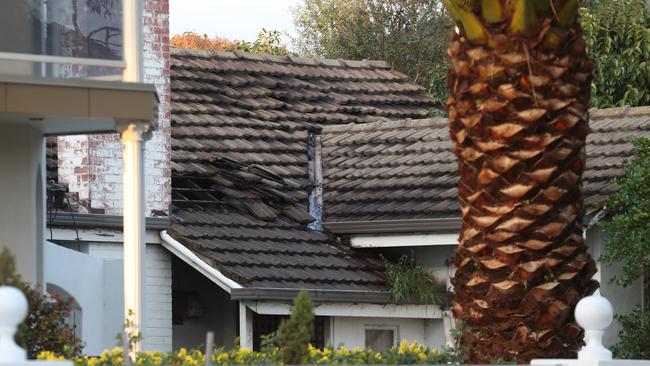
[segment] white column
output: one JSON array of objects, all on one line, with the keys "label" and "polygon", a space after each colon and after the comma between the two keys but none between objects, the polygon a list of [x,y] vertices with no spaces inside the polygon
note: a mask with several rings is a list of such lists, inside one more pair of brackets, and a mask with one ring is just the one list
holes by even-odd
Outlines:
[{"label": "white column", "polygon": [[130,82],[142,82],[143,78],[143,64],[142,60],[143,50],[143,0],[123,0],[123,58],[126,64],[126,67],[123,72],[123,81]]},{"label": "white column", "polygon": [[[145,246],[145,203],[144,180],[144,143],[150,136],[150,125],[146,122],[119,122],[116,127],[121,134],[123,149],[123,189],[124,271],[124,304],[125,318],[133,325],[126,331],[133,336],[141,333],[144,317],[142,313],[143,309],[143,277]],[[135,344],[133,351],[139,351],[140,345]]]},{"label": "white column", "polygon": [[253,315],[251,310],[250,310],[245,302],[239,301],[239,317],[240,339],[240,347],[244,348],[253,349]]}]

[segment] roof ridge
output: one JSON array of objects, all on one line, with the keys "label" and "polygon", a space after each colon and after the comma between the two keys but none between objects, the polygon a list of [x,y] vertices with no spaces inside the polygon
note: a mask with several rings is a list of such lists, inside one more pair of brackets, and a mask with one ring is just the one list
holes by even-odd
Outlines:
[{"label": "roof ridge", "polygon": [[591,118],[597,118],[618,117],[631,116],[650,115],[650,106],[641,106],[635,107],[625,106],[623,107],[619,107],[607,108],[599,109],[595,107],[590,109],[589,112]]},{"label": "roof ridge", "polygon": [[199,50],[183,48],[171,48],[170,51],[171,56],[181,56],[202,57],[204,58],[211,57],[238,60],[262,61],[310,66],[343,67],[358,68],[369,68],[392,69],[392,65],[386,61],[365,59],[359,60],[320,58],[305,57],[294,55],[283,56],[259,53],[250,53],[237,50],[232,51]]},{"label": "roof ridge", "polygon": [[373,131],[390,129],[401,128],[426,127],[440,127],[439,124],[447,124],[447,118],[441,117],[430,117],[432,118],[418,119],[405,119],[380,121],[365,123],[354,123],[339,125],[329,125],[323,127],[323,133],[349,132],[353,132],[373,130]]}]

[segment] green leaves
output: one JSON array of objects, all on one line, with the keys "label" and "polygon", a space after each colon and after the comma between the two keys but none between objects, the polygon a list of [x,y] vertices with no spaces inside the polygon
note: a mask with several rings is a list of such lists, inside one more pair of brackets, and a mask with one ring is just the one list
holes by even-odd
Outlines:
[{"label": "green leaves", "polygon": [[615,320],[620,324],[621,328],[618,335],[619,339],[616,345],[612,348],[615,358],[645,360],[650,359],[650,347],[647,346],[650,344],[650,312],[644,310],[640,307],[636,307],[629,315],[617,315]]},{"label": "green leaves", "polygon": [[605,241],[605,253],[601,259],[607,263],[623,262],[623,274],[615,279],[621,286],[627,286],[631,284],[650,270],[650,207],[650,138],[634,138],[630,140],[634,147],[636,158],[625,166],[625,176],[615,182],[619,187],[618,191],[609,198],[604,207],[608,217],[601,223],[607,234]]},{"label": "green leaves", "polygon": [[402,256],[395,264],[384,260],[386,269],[387,280],[389,284],[391,297],[395,303],[400,303],[417,302],[427,304],[433,304],[440,303],[441,286],[437,284],[428,272],[422,267],[406,256]]},{"label": "green leaves", "polygon": [[621,106],[638,106],[650,104],[650,18],[644,0],[602,0],[590,8],[582,8],[581,14],[584,37],[589,55],[595,62],[594,78],[592,84],[592,105],[601,108]]},{"label": "green leaves", "polygon": [[448,14],[437,0],[301,0],[294,13],[294,19],[298,36],[294,40],[298,53],[305,56],[362,60],[366,59],[383,60],[389,62],[396,70],[408,75],[411,80],[429,91],[441,109],[448,96],[446,76],[449,67],[446,52],[454,25]]},{"label": "green leaves", "polygon": [[314,337],[314,322],[313,305],[307,291],[302,290],[294,300],[294,305],[290,319],[282,321],[277,332],[277,338],[281,351],[284,364],[302,364],[306,363],[309,352],[308,348],[310,340]]}]

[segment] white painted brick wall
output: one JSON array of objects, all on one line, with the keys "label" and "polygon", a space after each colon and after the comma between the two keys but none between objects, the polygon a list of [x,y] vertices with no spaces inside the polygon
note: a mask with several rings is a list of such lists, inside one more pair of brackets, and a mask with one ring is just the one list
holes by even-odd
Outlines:
[{"label": "white painted brick wall", "polygon": [[[144,325],[142,330],[144,350],[161,351],[166,352],[172,350],[172,290],[171,254],[158,244],[148,244],[146,249],[144,271]],[[122,259],[122,243],[89,243],[88,254],[105,259]],[[109,348],[114,345],[104,345]]]},{"label": "white painted brick wall", "polygon": [[[167,213],[171,199],[170,130],[170,86],[169,55],[169,19],[168,0],[144,0],[144,32],[143,36],[144,50],[144,82],[155,84],[159,99],[158,130],[154,132],[152,137],[145,145],[145,172],[146,216],[157,216],[160,212]],[[58,138],[59,174],[59,182],[68,184],[71,192],[79,195],[84,211],[101,212],[106,214],[121,215],[122,207],[122,147],[118,134],[105,134],[86,136],[67,136]]]}]

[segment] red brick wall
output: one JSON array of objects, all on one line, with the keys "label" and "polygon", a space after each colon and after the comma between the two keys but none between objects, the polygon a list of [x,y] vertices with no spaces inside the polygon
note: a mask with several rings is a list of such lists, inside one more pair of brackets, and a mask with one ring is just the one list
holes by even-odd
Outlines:
[{"label": "red brick wall", "polygon": [[[169,57],[169,0],[144,0],[144,61],[144,82],[155,84],[160,101],[159,106],[158,128],[145,146],[145,184],[147,203],[147,216],[155,216],[162,212],[167,213],[171,197],[170,138],[170,80]],[[93,135],[82,136],[59,137],[58,146],[59,168],[59,181],[69,185],[70,191],[78,195],[83,211],[102,212],[106,214],[120,215],[122,208],[122,149],[119,135]]]}]

